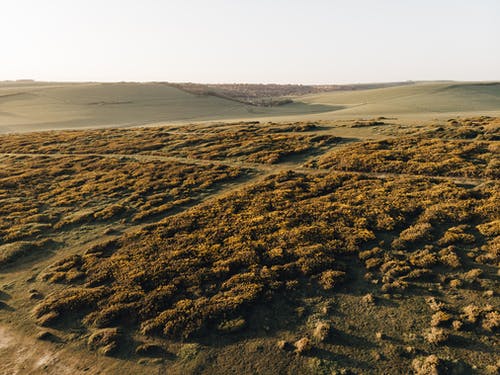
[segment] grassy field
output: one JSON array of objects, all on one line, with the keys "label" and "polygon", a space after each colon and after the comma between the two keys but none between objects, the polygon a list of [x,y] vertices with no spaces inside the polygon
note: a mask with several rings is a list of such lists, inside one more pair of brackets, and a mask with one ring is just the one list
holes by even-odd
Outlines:
[{"label": "grassy field", "polygon": [[37,374],[232,374],[496,374],[499,370],[499,273],[500,203],[499,119],[483,116],[469,119],[452,119],[415,123],[389,119],[378,119],[280,123],[227,123],[120,129],[97,129],[0,135],[0,373]]},{"label": "grassy field", "polygon": [[0,84],[0,132],[29,131],[66,128],[120,126],[138,125],[163,122],[217,120],[236,118],[249,118],[304,114],[332,110],[336,107],[303,103],[299,102],[277,107],[259,107],[246,105],[235,101],[204,95],[194,95],[164,84],[115,83],[61,84]]},{"label": "grassy field", "polygon": [[[232,91],[217,96],[206,94],[204,86],[201,94],[184,91],[166,84],[154,83],[75,83],[71,84],[34,82],[11,83],[3,82],[0,86],[0,133],[56,129],[128,126],[152,124],[231,120],[292,121],[327,120],[384,116],[418,120],[482,114],[500,115],[500,83],[481,83],[439,82],[407,84],[391,87],[364,89],[364,86],[353,86],[351,90],[338,90],[309,95],[280,97],[279,93],[298,92],[302,90],[287,87],[273,86],[271,93],[277,92],[277,97],[269,98],[269,87],[256,85],[249,94],[245,85],[231,87]],[[244,100],[259,102],[263,99],[278,102],[294,100],[287,104],[271,106],[249,105]]]},{"label": "grassy field", "polygon": [[438,83],[432,82],[430,83],[419,83],[414,85],[368,90],[345,92],[334,92],[303,96],[296,99],[306,103],[342,106],[343,108],[335,112],[335,116],[349,117],[364,116],[395,116],[416,117],[451,116],[455,116],[466,113],[500,111],[500,83],[462,83],[454,82]]}]

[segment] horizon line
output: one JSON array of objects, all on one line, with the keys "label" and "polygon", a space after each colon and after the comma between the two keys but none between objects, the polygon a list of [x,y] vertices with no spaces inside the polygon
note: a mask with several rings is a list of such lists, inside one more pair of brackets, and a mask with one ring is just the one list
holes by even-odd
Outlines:
[{"label": "horizon line", "polygon": [[274,85],[285,86],[289,85],[296,86],[344,86],[359,85],[382,84],[395,84],[399,83],[404,84],[451,82],[462,83],[500,83],[500,80],[458,80],[447,79],[427,80],[412,80],[390,81],[369,81],[361,82],[339,83],[288,83],[266,82],[246,82],[242,81],[238,82],[232,81],[223,82],[181,81],[155,80],[115,80],[111,81],[89,80],[49,80],[25,78],[21,78],[19,79],[6,79],[0,80],[0,83],[66,83],[70,84],[87,83],[126,83],[149,84],[153,83],[174,84],[189,84],[212,85]]}]

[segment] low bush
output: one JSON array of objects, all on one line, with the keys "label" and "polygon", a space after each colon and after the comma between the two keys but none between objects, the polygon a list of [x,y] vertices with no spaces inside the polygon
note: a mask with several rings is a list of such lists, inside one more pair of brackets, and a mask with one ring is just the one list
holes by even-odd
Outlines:
[{"label": "low bush", "polygon": [[[235,327],[243,330],[254,308],[279,295],[291,295],[305,287],[307,280],[315,280],[329,293],[334,293],[340,282],[349,280],[351,269],[344,260],[364,260],[373,280],[381,281],[381,291],[388,293],[404,293],[412,284],[443,274],[443,264],[456,266],[453,247],[441,249],[437,243],[439,237],[424,235],[430,231],[426,225],[417,237],[402,235],[407,239],[419,238],[421,249],[395,249],[389,244],[417,221],[425,223],[433,206],[443,205],[443,196],[447,197],[446,204],[452,211],[466,210],[478,224],[492,221],[496,212],[486,209],[495,198],[489,185],[472,191],[453,184],[425,179],[384,179],[346,174],[305,175],[292,173],[284,173],[269,178],[258,184],[167,219],[141,232],[88,249],[85,255],[66,259],[50,268],[48,272],[63,273],[65,282],[74,285],[41,301],[37,317],[53,312],[63,316],[79,316],[87,327],[138,326],[143,334],[183,338],[198,336],[207,331],[230,331]],[[377,219],[381,213],[394,217],[395,229],[388,232],[377,228]],[[448,215],[443,223],[447,228],[458,227],[461,215]],[[78,275],[83,277],[72,281],[65,275]]]},{"label": "low bush", "polygon": [[429,139],[422,136],[417,136],[353,144],[331,152],[310,163],[310,166],[346,171],[393,173],[438,176],[447,176],[500,179],[500,168],[498,156],[498,151],[494,149],[494,145],[488,142],[471,142],[455,140]]}]

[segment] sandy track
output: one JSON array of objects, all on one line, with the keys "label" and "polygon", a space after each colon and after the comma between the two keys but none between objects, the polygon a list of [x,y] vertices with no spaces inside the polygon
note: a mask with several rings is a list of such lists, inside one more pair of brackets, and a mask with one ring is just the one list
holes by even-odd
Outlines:
[{"label": "sandy track", "polygon": [[100,356],[93,352],[80,350],[76,351],[63,343],[51,343],[41,341],[8,328],[0,323],[0,375],[35,375],[42,374],[75,375],[84,374],[88,375],[101,374],[132,374],[159,373],[159,366],[151,366],[145,367],[134,362]]},{"label": "sandy track", "polygon": [[83,359],[79,356],[77,361],[63,349],[59,346],[42,343],[30,337],[24,336],[5,327],[0,325],[0,366],[0,374],[22,375],[27,374],[42,374],[51,373],[64,375],[67,374],[82,374],[87,373],[93,365],[91,361]]}]

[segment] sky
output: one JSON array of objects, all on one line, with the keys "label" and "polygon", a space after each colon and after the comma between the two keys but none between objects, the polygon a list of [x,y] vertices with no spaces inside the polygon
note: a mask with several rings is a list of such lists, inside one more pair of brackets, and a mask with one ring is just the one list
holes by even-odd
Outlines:
[{"label": "sky", "polygon": [[226,83],[236,82],[321,84],[426,80],[500,80],[500,0],[492,0],[279,0],[0,0],[0,80],[29,79],[56,81],[152,81]]}]

